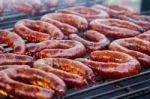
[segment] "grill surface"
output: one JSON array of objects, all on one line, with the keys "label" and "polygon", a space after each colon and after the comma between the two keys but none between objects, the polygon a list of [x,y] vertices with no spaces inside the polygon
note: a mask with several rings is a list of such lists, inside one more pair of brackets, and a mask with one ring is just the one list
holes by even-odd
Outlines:
[{"label": "grill surface", "polygon": [[[150,68],[148,68],[144,67],[140,73],[136,75],[120,79],[115,80],[99,78],[95,84],[87,86],[83,88],[79,89],[70,89],[65,97],[65,99],[101,99],[106,99],[110,98],[115,99],[120,99],[124,98],[126,99],[130,98],[143,99],[149,99],[150,95]],[[0,17],[8,21],[4,21],[0,22],[0,28],[3,29],[7,29],[12,31],[12,27],[14,24],[16,22],[21,19],[27,18],[32,19],[38,19],[43,15],[50,12],[54,12],[57,9],[59,9],[64,7],[66,6],[62,5],[57,8],[52,8],[47,11],[46,10],[41,11],[41,12],[34,16],[23,14],[22,13],[20,14],[7,12],[5,15],[6,16]],[[76,4],[79,5],[86,5],[88,6],[95,3],[91,2],[85,2],[81,1],[83,2]],[[13,50],[6,45],[4,44],[0,44],[5,47],[7,51],[10,51]],[[0,99],[8,99],[10,98],[6,97],[1,96]],[[150,12],[145,12],[141,14],[143,14],[150,15]],[[28,42],[26,42],[26,44],[31,44]],[[85,0],[83,1],[87,1],[89,0]],[[99,1],[101,0],[96,0]],[[94,0],[90,0],[92,1]]]}]

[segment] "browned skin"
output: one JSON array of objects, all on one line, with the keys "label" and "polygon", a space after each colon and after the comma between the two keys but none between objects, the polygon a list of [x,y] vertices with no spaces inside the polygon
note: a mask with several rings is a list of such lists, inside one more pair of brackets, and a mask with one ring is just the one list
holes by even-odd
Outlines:
[{"label": "browned skin", "polygon": [[78,15],[84,17],[89,21],[99,18],[108,18],[109,17],[108,13],[102,10],[98,10],[94,8],[87,7],[83,6],[78,6],[80,7],[72,7],[58,10],[58,12],[66,13]]},{"label": "browned skin", "polygon": [[39,42],[51,39],[63,39],[64,37],[63,33],[55,26],[49,23],[37,20],[34,20],[24,19],[22,20],[17,22],[14,26],[14,28],[15,32],[23,38],[33,42]]},{"label": "browned skin", "polygon": [[25,13],[34,14],[38,12],[42,9],[42,2],[41,4],[40,0],[31,0],[33,1],[29,0],[10,0],[11,5],[12,3],[13,8],[17,10]]},{"label": "browned skin", "polygon": [[17,54],[24,54],[25,50],[25,43],[23,39],[18,35],[16,33],[10,32],[6,30],[0,30],[0,43],[5,43],[13,48],[13,52]]},{"label": "browned skin", "polygon": [[0,72],[0,92],[1,94],[15,98],[24,99],[55,99],[53,98],[58,96],[56,95],[63,95],[66,91],[66,86],[64,82],[58,77],[55,75],[51,73],[47,73],[38,69],[28,68],[23,67],[19,68],[11,68],[4,70]]},{"label": "browned skin", "polygon": [[53,57],[71,58],[75,58],[80,57],[84,55],[86,51],[85,47],[79,42],[71,40],[50,40],[46,41],[39,43],[33,45],[27,48],[27,52],[28,54],[32,54],[36,53],[35,56],[40,58]]},{"label": "browned skin", "polygon": [[150,30],[150,22],[149,24],[150,20],[150,16],[138,15],[133,15],[135,16],[122,17],[122,19],[133,22],[141,26],[144,30],[145,31],[146,31]]},{"label": "browned skin", "polygon": [[82,43],[86,48],[87,52],[91,52],[97,50],[105,49],[108,45],[110,42],[104,35],[96,31],[92,30],[89,30],[85,32],[84,35],[85,36],[92,41],[87,40],[83,38],[82,38],[76,34],[73,34],[69,35],[69,38],[72,40],[78,41]]},{"label": "browned skin", "polygon": [[79,32],[77,28],[68,24],[60,22],[61,21],[55,20],[54,19],[49,17],[46,15],[42,17],[41,16],[41,20],[52,24],[56,26],[66,35],[77,33]]},{"label": "browned skin", "polygon": [[105,78],[119,78],[133,75],[139,73],[141,69],[140,63],[135,59],[127,54],[121,52],[113,51],[103,50],[105,51],[96,51],[92,52],[90,57],[92,58],[90,59],[82,58],[76,59],[79,61],[83,63],[88,66],[94,70],[96,70],[100,76],[104,77]]},{"label": "browned skin", "polygon": [[98,5],[99,4],[95,5],[91,8],[94,8],[106,11],[110,16],[110,17],[115,18],[121,18],[126,16],[139,15],[139,13],[138,12],[134,10],[123,6],[117,5],[112,5],[108,6]]},{"label": "browned skin", "polygon": [[[54,22],[58,21],[62,23],[65,23],[75,27],[79,29],[79,30],[83,30],[87,29],[88,25],[88,23],[86,19],[80,16],[72,14],[60,13],[51,13],[44,15],[41,19],[43,20],[49,18],[50,20],[50,24],[52,22],[53,24],[54,21],[51,21],[52,19],[57,21]],[[56,24],[55,24],[56,26],[58,25]]]},{"label": "browned skin", "polygon": [[145,40],[150,42],[150,31],[146,31],[148,32],[144,32],[144,33],[137,36],[137,38],[139,38],[143,40]]},{"label": "browned skin", "polygon": [[123,52],[128,54],[134,57],[139,60],[142,65],[146,66],[150,66],[150,42],[148,42],[148,41],[136,38],[124,38],[126,39],[122,39],[116,40],[114,41],[110,44],[109,49]]},{"label": "browned skin", "polygon": [[28,65],[0,65],[0,71],[5,69],[12,68],[16,68],[21,67],[19,68],[23,67],[24,69],[24,67],[28,68],[26,67],[30,68],[30,66]]},{"label": "browned skin", "polygon": [[60,0],[52,0],[54,1],[50,0],[45,0],[45,4],[49,6],[47,7],[56,7],[58,5],[59,1]]},{"label": "browned skin", "polygon": [[116,38],[121,38],[132,37],[137,35],[140,34],[140,31],[144,30],[139,26],[131,22],[121,20],[117,19],[97,19],[93,21],[90,23],[90,28],[100,32],[109,37]]},{"label": "browned skin", "polygon": [[55,74],[64,80],[67,84],[67,85],[71,85],[73,87],[77,87],[75,88],[81,87],[89,83],[88,82],[88,81],[92,81],[94,80],[94,76],[93,72],[90,68],[83,64],[77,61],[63,58],[43,58],[45,59],[40,59],[34,62],[34,68],[37,68],[43,70],[47,72],[51,72]]},{"label": "browned skin", "polygon": [[31,56],[23,55],[19,55],[11,53],[8,53],[4,54],[0,54],[0,65],[28,65],[29,63],[29,65],[33,62],[33,58]]}]

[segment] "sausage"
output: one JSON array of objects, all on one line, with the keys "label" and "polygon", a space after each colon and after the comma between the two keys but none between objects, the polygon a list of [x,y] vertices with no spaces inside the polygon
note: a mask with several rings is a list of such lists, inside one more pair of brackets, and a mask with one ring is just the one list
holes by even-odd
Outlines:
[{"label": "sausage", "polygon": [[0,86],[1,94],[8,96],[10,96],[14,98],[18,98],[20,99],[24,98],[29,99],[35,99],[39,98],[44,99],[54,99],[54,96],[56,99],[56,95],[63,95],[66,91],[66,86],[64,82],[58,77],[55,75],[51,73],[47,73],[38,69],[28,68],[23,68],[17,67],[19,68],[11,68],[4,70],[0,72],[0,79],[1,83]]},{"label": "sausage", "polygon": [[29,0],[10,0],[11,4],[12,7],[17,10],[22,12],[32,14],[33,15],[38,12],[42,9],[42,4],[40,0],[31,0],[33,1]]},{"label": "sausage", "polygon": [[57,12],[66,13],[73,14],[81,16],[85,18],[89,21],[100,18],[108,18],[109,17],[108,13],[104,11],[99,9],[100,10],[98,10],[94,8],[87,7],[83,6],[80,6],[76,7],[72,7],[58,10]]},{"label": "sausage", "polygon": [[92,41],[90,41],[85,39],[81,37],[76,34],[73,34],[69,35],[69,38],[72,40],[78,41],[82,43],[86,48],[87,52],[91,52],[97,50],[105,49],[108,45],[110,42],[107,38],[108,37],[106,37],[102,34],[96,31],[92,30],[89,30],[85,32],[84,35],[85,36],[89,39]]},{"label": "sausage", "polygon": [[[80,16],[72,14],[58,13],[51,13],[44,15],[41,19],[42,21],[46,21],[52,23],[54,23],[50,20],[55,20],[55,22],[58,21],[62,23],[65,23],[75,27],[79,29],[79,30],[83,30],[87,29],[88,25],[88,23],[86,19]],[[58,25],[56,24],[55,24],[56,26]],[[58,27],[60,26],[59,24]],[[47,21],[48,20],[50,21]]]},{"label": "sausage", "polygon": [[96,51],[92,52],[90,56],[91,58],[92,59],[80,58],[77,59],[75,60],[79,61],[88,66],[97,72],[98,72],[97,74],[101,76],[101,77],[114,79],[119,78],[130,76],[136,74],[140,72],[141,68],[140,63],[135,59],[129,55],[124,53],[115,51],[104,50],[102,51]]},{"label": "sausage", "polygon": [[0,71],[6,69],[10,68],[14,68],[21,67],[19,68],[24,67],[28,67],[29,68],[31,66],[27,65],[0,65]]},{"label": "sausage", "polygon": [[106,11],[110,16],[110,17],[115,18],[121,18],[127,16],[138,15],[140,14],[136,11],[130,8],[124,7],[126,6],[115,5],[111,5],[107,6],[109,5],[105,6],[97,4],[91,7],[94,8]]},{"label": "sausage", "polygon": [[94,76],[93,72],[90,68],[83,64],[77,61],[63,58],[43,58],[45,59],[40,59],[34,62],[34,68],[37,68],[43,70],[47,72],[51,72],[55,74],[59,77],[63,79],[67,84],[68,85],[69,85],[73,86],[77,88],[87,84],[89,82],[87,81],[92,81],[94,80]]},{"label": "sausage", "polygon": [[18,35],[16,33],[10,32],[6,30],[0,30],[0,43],[7,43],[5,44],[9,45],[13,47],[13,52],[17,54],[24,54],[25,53],[25,49],[26,49],[24,40]]},{"label": "sausage", "polygon": [[35,52],[35,56],[41,58],[52,57],[56,57],[71,58],[75,58],[80,57],[84,55],[86,51],[85,47],[79,42],[71,40],[49,40],[47,41],[46,41],[39,43],[33,45],[28,47],[27,50],[27,54],[34,54]]},{"label": "sausage", "polygon": [[142,65],[146,66],[150,66],[150,42],[146,41],[147,40],[143,40],[136,38],[126,38],[124,39],[119,39],[114,41],[110,44],[109,49],[117,51],[120,51],[128,54],[139,60]]},{"label": "sausage", "polygon": [[15,32],[23,38],[33,42],[38,42],[45,41],[51,39],[63,39],[64,37],[63,33],[55,26],[49,23],[38,20],[35,21],[35,20],[24,19],[19,21],[14,25],[14,28]]},{"label": "sausage", "polygon": [[150,43],[150,31],[146,31],[148,32],[145,32],[137,36],[137,38],[139,38],[143,40],[149,41]]},{"label": "sausage", "polygon": [[59,1],[60,0],[44,0],[44,3],[49,7],[56,7],[58,5]]},{"label": "sausage", "polygon": [[33,60],[34,59],[30,56],[25,55],[21,55],[10,53],[6,53],[4,54],[0,54],[0,65],[28,65],[32,64]]},{"label": "sausage", "polygon": [[77,33],[79,32],[77,28],[68,24],[64,23],[61,22],[48,17],[48,15],[47,17],[46,15],[42,17],[41,20],[52,24],[56,26],[66,35]]},{"label": "sausage", "polygon": [[109,18],[111,19],[98,19],[91,21],[90,26],[90,28],[100,32],[109,37],[116,38],[123,38],[132,37],[137,35],[141,33],[140,32],[144,31],[143,30],[142,27],[139,26],[131,22],[126,21],[117,19],[113,19]]},{"label": "sausage", "polygon": [[149,16],[141,15],[132,15],[134,16],[122,17],[121,19],[133,22],[137,24],[143,28],[145,30],[143,31],[147,31],[150,30],[150,22],[149,24],[150,20],[150,17]]}]

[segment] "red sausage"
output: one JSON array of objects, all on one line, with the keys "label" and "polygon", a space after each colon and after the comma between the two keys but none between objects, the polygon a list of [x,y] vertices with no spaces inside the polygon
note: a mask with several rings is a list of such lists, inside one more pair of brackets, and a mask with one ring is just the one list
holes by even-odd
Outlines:
[{"label": "red sausage", "polygon": [[73,34],[69,35],[69,37],[72,41],[73,40],[81,42],[86,48],[88,53],[89,52],[97,50],[105,49],[108,45],[110,42],[104,35],[96,31],[92,30],[89,30],[85,32],[84,35],[91,40],[93,41],[89,41],[82,38],[76,34]]},{"label": "red sausage", "polygon": [[[19,68],[12,68],[6,69],[0,72],[0,79],[1,83],[0,86],[0,90],[2,90],[4,95],[12,96],[13,98],[17,98],[21,99],[25,98],[26,99],[39,99],[37,98],[46,99],[54,99],[58,96],[55,95],[63,95],[66,91],[66,86],[64,82],[58,77],[55,75],[51,73],[47,73],[38,69],[22,67],[17,67]],[[10,87],[6,87],[6,85],[8,86]],[[7,94],[4,94],[5,93]]]},{"label": "red sausage", "polygon": [[139,26],[131,22],[121,20],[117,19],[95,19],[97,20],[93,20],[90,24],[91,29],[93,29],[102,33],[107,36],[115,38],[121,38],[132,37],[137,35],[140,34],[140,33],[143,29]]},{"label": "red sausage", "polygon": [[63,39],[64,37],[63,33],[55,26],[49,23],[37,20],[36,21],[34,20],[24,19],[22,20],[17,22],[14,27],[15,32],[25,39],[26,39],[33,42],[39,42],[51,39]]},{"label": "red sausage", "polygon": [[23,39],[18,35],[16,33],[10,32],[6,30],[0,30],[0,43],[7,43],[5,44],[9,45],[13,47],[13,52],[17,54],[24,54],[25,50],[25,43]]},{"label": "red sausage", "polygon": [[56,57],[71,58],[75,58],[80,57],[84,55],[86,51],[85,47],[79,42],[71,40],[47,40],[49,41],[45,41],[40,43],[34,44],[34,45],[27,48],[27,53],[30,54],[36,53],[35,56],[38,57],[42,58],[51,57]]},{"label": "red sausage", "polygon": [[146,66],[150,66],[150,42],[148,42],[148,41],[136,38],[124,38],[126,39],[121,39],[113,41],[110,45],[109,48],[112,50],[120,51],[128,54],[134,57],[140,61],[142,65]]},{"label": "red sausage", "polygon": [[94,8],[87,7],[83,6],[78,6],[80,7],[72,7],[58,10],[58,12],[66,13],[78,15],[84,17],[89,21],[99,18],[108,18],[109,17],[108,13],[104,11],[99,9],[100,10],[98,10]]},{"label": "red sausage", "polygon": [[[75,27],[79,29],[79,30],[83,30],[87,29],[88,25],[88,23],[86,19],[80,16],[72,14],[58,13],[49,13],[51,14],[47,14],[42,17],[41,20],[45,21],[50,20],[47,22],[54,23],[51,21],[55,20],[55,22],[58,21],[62,23],[65,23]],[[58,25],[56,24],[55,24],[56,26]]]},{"label": "red sausage", "polygon": [[37,68],[43,70],[47,72],[51,72],[55,74],[64,80],[67,84],[68,85],[70,85],[76,87],[80,87],[87,84],[89,80],[90,81],[93,81],[94,79],[94,75],[92,70],[88,67],[81,63],[77,61],[72,60],[63,58],[43,58],[45,59],[40,59],[34,62],[34,68]]},{"label": "red sausage", "polygon": [[90,56],[91,58],[90,60],[85,58],[80,58],[75,60],[77,60],[88,66],[94,70],[95,70],[99,73],[97,74],[105,78],[119,78],[133,75],[139,73],[141,69],[140,63],[135,59],[129,55],[121,52],[113,51],[103,50],[105,51],[96,51],[92,52]]}]

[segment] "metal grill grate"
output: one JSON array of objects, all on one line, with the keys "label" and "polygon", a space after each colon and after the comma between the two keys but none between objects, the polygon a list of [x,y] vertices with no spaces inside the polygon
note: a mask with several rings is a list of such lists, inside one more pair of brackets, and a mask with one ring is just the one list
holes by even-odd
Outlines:
[{"label": "metal grill grate", "polygon": [[[79,99],[77,98],[84,99],[106,99],[110,98],[115,99],[126,99],[130,98],[143,99],[148,99],[150,96],[150,68],[146,68],[144,67],[141,73],[140,73],[136,75],[120,79],[114,80],[109,79],[105,79],[99,78],[95,84],[87,86],[83,88],[79,89],[70,89],[65,97],[65,99]],[[3,29],[7,29],[12,31],[12,26],[19,20],[25,18],[34,19],[38,19],[43,15],[50,12],[54,12],[55,10],[60,8],[64,8],[65,6],[61,5],[63,6],[59,6],[59,8],[52,8],[47,11],[45,10],[41,11],[41,12],[34,16],[23,14],[17,14],[19,13],[14,14],[6,13],[6,15],[0,18],[5,18],[3,19],[7,21],[2,21],[0,24],[0,28]],[[91,3],[83,2],[82,2],[77,5],[88,5],[88,6],[95,3],[89,2]],[[2,44],[1,45],[5,47],[7,51],[11,51],[12,49],[7,46],[8,45]],[[145,12],[141,14],[143,14],[150,15],[150,12]],[[31,44],[28,42],[26,42],[26,44]],[[9,99],[5,97],[4,97],[3,99]],[[84,0],[87,1],[89,0]],[[2,98],[1,96],[0,98]]]}]

